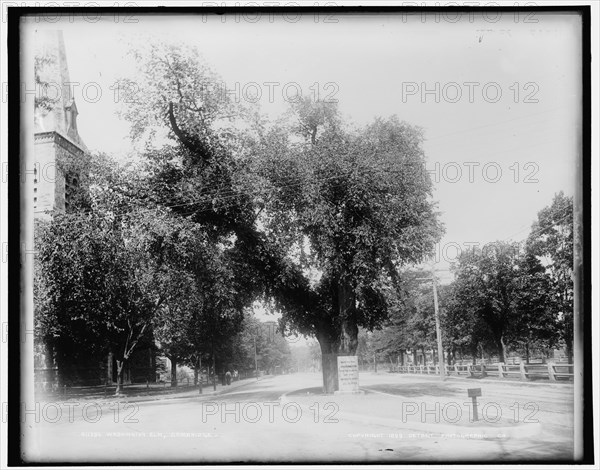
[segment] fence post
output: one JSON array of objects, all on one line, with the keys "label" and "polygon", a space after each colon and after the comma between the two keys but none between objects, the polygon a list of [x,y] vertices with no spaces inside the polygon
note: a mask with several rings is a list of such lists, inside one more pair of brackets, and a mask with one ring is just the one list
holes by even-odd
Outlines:
[{"label": "fence post", "polygon": [[473,373],[472,364],[467,364],[467,374],[468,376],[472,376],[474,375]]},{"label": "fence post", "polygon": [[439,365],[437,365],[435,366],[436,372],[436,374],[440,374],[440,370]]},{"label": "fence post", "polygon": [[527,380],[527,376],[525,364],[521,361],[519,365],[520,365],[520,369],[521,377],[522,380]]},{"label": "fence post", "polygon": [[486,365],[482,363],[481,366],[481,373],[482,377],[486,377],[487,375],[486,369]]},{"label": "fence post", "polygon": [[504,378],[504,373],[503,366],[504,368],[504,363],[500,362],[499,364],[498,362],[498,374],[500,379]]},{"label": "fence post", "polygon": [[556,380],[555,372],[553,363],[549,363],[547,364],[548,368],[549,380],[555,382]]}]

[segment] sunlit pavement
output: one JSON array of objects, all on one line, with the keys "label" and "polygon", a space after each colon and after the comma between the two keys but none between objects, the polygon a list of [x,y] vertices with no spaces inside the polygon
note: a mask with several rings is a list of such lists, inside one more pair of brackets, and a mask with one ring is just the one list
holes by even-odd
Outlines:
[{"label": "sunlit pavement", "polygon": [[[444,382],[433,376],[361,373],[360,384],[364,394],[321,396],[310,393],[321,386],[321,374],[297,374],[265,378],[214,396],[185,397],[141,402],[118,403],[109,399],[103,402],[42,405],[37,413],[28,415],[28,425],[36,418],[37,448],[29,447],[28,457],[34,461],[135,463],[140,462],[339,462],[346,461],[367,462],[448,461],[569,460],[573,450],[573,387],[569,385],[473,382],[468,380],[448,380]],[[471,422],[472,412],[466,389],[480,387],[483,395],[478,399],[479,421]]]}]

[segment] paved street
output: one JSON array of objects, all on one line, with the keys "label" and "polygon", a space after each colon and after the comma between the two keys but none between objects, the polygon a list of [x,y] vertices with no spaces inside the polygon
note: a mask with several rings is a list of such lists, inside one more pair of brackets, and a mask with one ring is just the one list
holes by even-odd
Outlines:
[{"label": "paved street", "polygon": [[[571,458],[573,442],[572,385],[565,385],[486,382],[466,379],[451,379],[442,384],[437,377],[408,375],[360,373],[361,394],[325,396],[315,394],[321,385],[321,374],[298,374],[263,378],[259,381],[246,381],[218,395],[174,397],[142,402],[119,402],[112,401],[53,403],[42,405],[39,414],[37,459],[42,461],[163,462],[234,462],[245,461],[278,462],[352,461],[365,462],[476,460],[558,460]],[[472,411],[466,390],[475,387],[483,389],[478,408],[480,420],[471,423]]]}]

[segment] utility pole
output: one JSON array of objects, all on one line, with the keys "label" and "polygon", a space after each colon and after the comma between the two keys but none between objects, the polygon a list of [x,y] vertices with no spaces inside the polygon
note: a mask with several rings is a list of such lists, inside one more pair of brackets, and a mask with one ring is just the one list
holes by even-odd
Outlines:
[{"label": "utility pole", "polygon": [[254,346],[255,365],[255,372],[257,380],[258,380],[259,376],[258,369],[257,357],[256,340],[256,335],[258,331],[258,326],[257,328],[254,335],[253,334]]},{"label": "utility pole", "polygon": [[417,280],[431,280],[432,282],[434,301],[434,313],[436,325],[436,334],[438,354],[438,361],[440,372],[440,377],[442,381],[446,381],[445,365],[442,341],[441,328],[440,324],[438,299],[437,292],[436,278],[433,265],[432,264],[431,271],[431,278],[417,278]]},{"label": "utility pole", "polygon": [[442,381],[446,381],[445,363],[443,350],[441,330],[439,314],[439,308],[436,282],[437,284],[436,277],[432,266],[432,280],[434,300],[434,307],[436,326],[437,347],[438,351],[438,362]]}]

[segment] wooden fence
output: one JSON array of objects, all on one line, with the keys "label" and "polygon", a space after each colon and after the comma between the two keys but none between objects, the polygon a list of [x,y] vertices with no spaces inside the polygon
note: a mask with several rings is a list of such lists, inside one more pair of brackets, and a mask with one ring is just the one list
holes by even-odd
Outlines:
[{"label": "wooden fence", "polygon": [[[485,365],[483,364],[446,365],[446,375],[451,376],[483,377],[514,378],[526,380],[546,379],[553,382],[560,381],[569,381],[573,379],[573,364],[556,363],[538,364],[526,364],[524,363],[509,365],[502,363]],[[393,365],[390,372],[413,374],[419,374],[440,375],[439,365],[411,365],[401,366]]]}]

